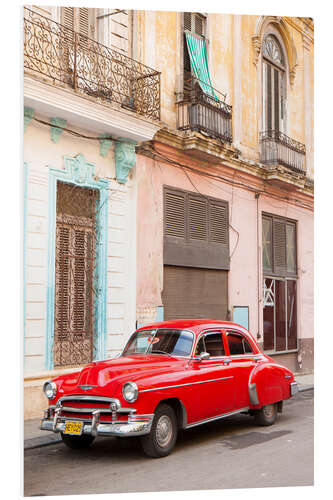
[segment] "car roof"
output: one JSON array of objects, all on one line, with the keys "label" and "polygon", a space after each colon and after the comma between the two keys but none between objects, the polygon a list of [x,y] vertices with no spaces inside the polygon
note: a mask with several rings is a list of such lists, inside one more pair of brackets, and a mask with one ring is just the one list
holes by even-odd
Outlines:
[{"label": "car roof", "polygon": [[157,322],[145,325],[137,329],[138,331],[141,330],[161,328],[189,329],[195,333],[199,333],[203,330],[207,328],[212,328],[216,327],[221,328],[222,325],[229,329],[232,326],[239,328],[248,333],[250,333],[243,327],[235,323],[228,321],[208,319],[180,319],[178,320],[172,320],[160,322]]}]

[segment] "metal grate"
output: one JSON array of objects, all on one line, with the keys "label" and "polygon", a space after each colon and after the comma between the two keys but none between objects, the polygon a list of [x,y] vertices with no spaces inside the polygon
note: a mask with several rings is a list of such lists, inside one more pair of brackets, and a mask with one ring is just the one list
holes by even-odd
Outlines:
[{"label": "metal grate", "polygon": [[197,131],[209,137],[215,138],[225,143],[232,143],[232,107],[225,102],[225,95],[213,89],[218,98],[215,98],[203,92],[199,84],[199,80],[195,78],[191,78],[186,82],[184,82],[184,92],[179,94],[177,100],[177,128],[180,130],[188,130]]},{"label": "metal grate", "polygon": [[[75,21],[70,7],[65,9],[64,17],[66,24],[59,24],[24,7],[24,69],[32,74],[40,74],[54,82],[69,86],[76,91],[104,100],[117,103],[122,106],[148,118],[160,119],[160,72],[153,70],[145,65],[99,43],[80,32],[74,31],[71,27]],[[79,18],[79,30],[86,32],[87,21],[86,14],[82,13]]]},{"label": "metal grate", "polygon": [[305,145],[289,137],[278,130],[270,130],[272,129],[260,133],[261,153],[261,162],[268,165],[282,165],[297,173],[306,174],[305,159],[306,153],[306,149]]},{"label": "metal grate", "polygon": [[96,265],[95,252],[97,235],[96,226],[96,213],[98,206],[98,190],[89,189],[58,182],[57,187],[56,259],[55,319],[54,340],[54,362],[55,366],[89,363],[93,357],[94,327],[94,295],[95,291],[94,282],[96,278]]}]

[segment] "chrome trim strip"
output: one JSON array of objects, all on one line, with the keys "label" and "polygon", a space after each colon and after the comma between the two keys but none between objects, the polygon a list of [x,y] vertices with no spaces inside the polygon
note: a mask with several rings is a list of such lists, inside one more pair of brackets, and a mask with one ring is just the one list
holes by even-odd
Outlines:
[{"label": "chrome trim strip", "polygon": [[224,377],[220,378],[207,380],[196,382],[182,384],[167,386],[142,390],[139,390],[140,393],[144,393],[153,391],[169,389],[181,387],[206,383],[213,382],[221,380],[231,379],[235,377],[232,376],[227,376],[229,377]]},{"label": "chrome trim strip", "polygon": [[107,408],[92,408],[76,407],[62,406],[61,408],[62,412],[67,411],[65,412],[76,413],[91,413],[95,411],[96,410],[100,411],[102,413],[111,413],[111,410]]},{"label": "chrome trim strip", "polygon": [[75,400],[82,401],[92,401],[110,403],[115,401],[115,398],[112,398],[94,395],[93,394],[89,395],[76,395],[75,394],[68,396],[64,396],[60,398],[59,397],[58,404],[60,401],[60,403],[64,401],[77,401]]},{"label": "chrome trim strip", "polygon": [[189,424],[186,427],[186,429],[190,428],[203,424],[211,422],[217,420],[221,419],[249,410],[249,407],[245,407],[241,409],[240,409],[213,417],[199,421]]}]

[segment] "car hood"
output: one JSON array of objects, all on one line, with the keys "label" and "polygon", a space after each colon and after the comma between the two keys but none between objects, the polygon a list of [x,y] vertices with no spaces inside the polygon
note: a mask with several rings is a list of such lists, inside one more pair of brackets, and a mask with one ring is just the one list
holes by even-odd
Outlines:
[{"label": "car hood", "polygon": [[133,355],[89,364],[78,373],[63,379],[61,386],[61,392],[66,393],[74,391],[79,392],[84,391],[81,386],[93,386],[89,389],[89,394],[100,393],[100,389],[115,389],[116,386],[127,381],[135,381],[139,385],[141,379],[156,375],[160,375],[171,372],[182,370],[185,360],[164,355]]}]

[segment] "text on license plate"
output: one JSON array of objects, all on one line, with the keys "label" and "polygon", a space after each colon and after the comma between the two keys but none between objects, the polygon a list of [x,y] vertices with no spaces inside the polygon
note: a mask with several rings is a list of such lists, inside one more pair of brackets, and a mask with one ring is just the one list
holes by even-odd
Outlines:
[{"label": "text on license plate", "polygon": [[83,422],[66,422],[64,433],[64,434],[81,435],[83,427]]}]

